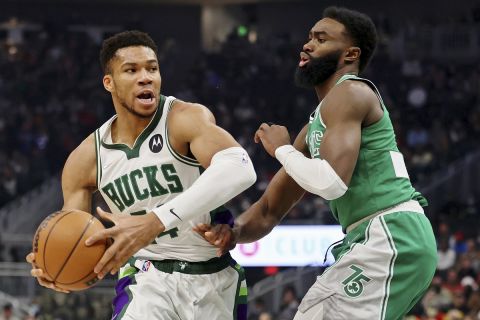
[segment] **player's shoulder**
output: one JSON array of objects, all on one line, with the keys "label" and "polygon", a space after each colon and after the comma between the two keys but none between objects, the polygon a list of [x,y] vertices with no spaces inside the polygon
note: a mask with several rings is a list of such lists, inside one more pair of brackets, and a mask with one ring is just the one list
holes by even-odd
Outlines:
[{"label": "player's shoulder", "polygon": [[92,160],[95,161],[96,159],[95,137],[95,133],[92,133],[84,139],[72,152],[71,155],[72,155],[77,159],[84,161]]},{"label": "player's shoulder", "polygon": [[331,119],[356,119],[362,122],[379,104],[379,100],[376,94],[370,86],[365,81],[351,80],[346,80],[341,83],[333,87],[323,100],[322,105],[322,117],[324,117],[324,121]]},{"label": "player's shoulder", "polygon": [[345,103],[354,106],[363,107],[369,107],[373,105],[378,102],[378,98],[376,94],[370,86],[365,81],[361,81],[353,79],[348,79],[333,87],[331,91],[325,98],[331,101],[341,101]]},{"label": "player's shoulder", "polygon": [[204,122],[202,121],[214,122],[215,120],[213,114],[207,107],[203,105],[198,103],[188,102],[182,100],[176,99],[173,104],[169,116],[169,121],[190,122]]},{"label": "player's shoulder", "polygon": [[81,142],[70,154],[65,164],[64,169],[64,173],[76,175],[83,178],[88,179],[92,176],[95,177],[96,167],[96,158],[95,137],[93,132]]}]

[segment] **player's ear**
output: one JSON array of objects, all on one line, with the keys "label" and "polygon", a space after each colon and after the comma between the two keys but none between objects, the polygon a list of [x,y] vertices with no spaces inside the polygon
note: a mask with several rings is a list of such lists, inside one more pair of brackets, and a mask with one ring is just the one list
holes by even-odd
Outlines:
[{"label": "player's ear", "polygon": [[114,84],[112,76],[109,74],[105,74],[103,78],[103,83],[104,87],[107,91],[112,92],[114,91]]},{"label": "player's ear", "polygon": [[362,50],[358,47],[349,47],[346,51],[344,57],[345,62],[348,63],[352,63],[360,59],[361,51]]}]

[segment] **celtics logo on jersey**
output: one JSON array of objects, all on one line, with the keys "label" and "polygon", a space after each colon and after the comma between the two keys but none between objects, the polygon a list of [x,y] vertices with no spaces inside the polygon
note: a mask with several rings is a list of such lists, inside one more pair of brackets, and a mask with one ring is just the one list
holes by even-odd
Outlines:
[{"label": "celtics logo on jersey", "polygon": [[308,145],[310,153],[312,158],[316,158],[319,157],[319,147],[321,143],[321,141],[323,137],[323,132],[321,131],[315,130],[310,133],[309,138]]},{"label": "celtics logo on jersey", "polygon": [[364,288],[364,284],[369,282],[372,279],[363,274],[364,270],[356,265],[351,265],[350,268],[354,272],[342,282],[344,291],[349,297],[354,298],[359,297],[362,293]]}]

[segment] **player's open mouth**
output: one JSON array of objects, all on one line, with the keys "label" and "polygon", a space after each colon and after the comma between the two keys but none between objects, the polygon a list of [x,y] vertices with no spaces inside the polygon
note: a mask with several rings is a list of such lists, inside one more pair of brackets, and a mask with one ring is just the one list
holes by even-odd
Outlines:
[{"label": "player's open mouth", "polygon": [[299,67],[304,67],[309,61],[310,60],[308,55],[306,53],[302,52],[301,51],[300,56]]},{"label": "player's open mouth", "polygon": [[155,101],[155,96],[151,90],[147,90],[143,91],[139,94],[137,96],[138,101],[143,104],[145,105],[149,105],[154,103]]}]

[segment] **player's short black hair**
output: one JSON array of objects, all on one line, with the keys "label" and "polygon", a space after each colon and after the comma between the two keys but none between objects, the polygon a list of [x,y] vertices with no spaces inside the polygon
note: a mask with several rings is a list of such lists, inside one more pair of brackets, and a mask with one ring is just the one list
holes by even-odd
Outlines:
[{"label": "player's short black hair", "polygon": [[354,45],[359,47],[361,51],[359,67],[359,71],[362,72],[365,68],[370,60],[375,50],[377,43],[377,35],[376,28],[372,20],[366,15],[360,12],[341,7],[331,6],[325,9],[323,13],[323,18],[330,18],[343,24]]},{"label": "player's short black hair", "polygon": [[109,63],[119,49],[132,46],[143,46],[151,48],[157,56],[157,47],[155,43],[151,37],[146,33],[135,30],[131,31],[125,31],[114,35],[108,38],[103,41],[100,53],[100,63],[102,69],[105,74],[110,73],[109,67]]}]

